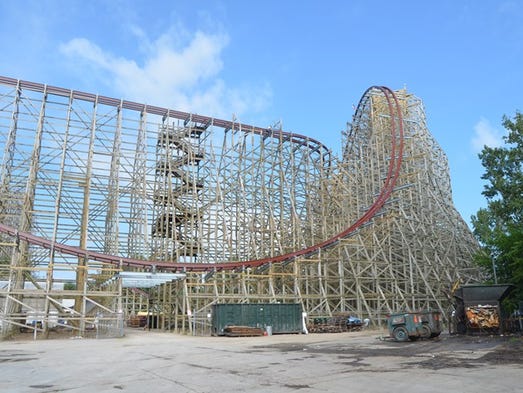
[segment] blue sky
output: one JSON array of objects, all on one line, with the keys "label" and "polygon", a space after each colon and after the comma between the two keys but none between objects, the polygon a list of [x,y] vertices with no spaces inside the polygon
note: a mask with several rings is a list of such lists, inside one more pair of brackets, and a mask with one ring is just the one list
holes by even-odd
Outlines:
[{"label": "blue sky", "polygon": [[364,91],[371,85],[384,85],[394,89],[405,87],[424,101],[429,128],[449,158],[455,205],[466,220],[487,202],[481,194],[483,169],[477,155],[483,145],[498,146],[505,131],[501,125],[503,115],[511,116],[523,108],[523,0],[392,1],[221,0],[195,1],[188,0],[144,1],[121,0],[93,1],[45,1],[3,0],[0,4],[0,75],[90,92],[229,119],[234,115],[242,122],[266,127],[281,121],[285,130],[301,133],[320,140],[337,152],[340,146],[340,134]]}]

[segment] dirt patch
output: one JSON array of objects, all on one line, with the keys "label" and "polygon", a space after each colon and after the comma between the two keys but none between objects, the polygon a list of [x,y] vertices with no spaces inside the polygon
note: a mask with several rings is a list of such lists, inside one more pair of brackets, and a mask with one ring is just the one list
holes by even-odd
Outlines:
[{"label": "dirt patch", "polygon": [[412,362],[404,362],[401,364],[409,367],[413,367],[426,369],[437,370],[451,368],[464,368],[468,369],[480,367],[476,361],[467,359],[457,359],[450,356],[440,356],[434,355],[433,357],[425,360],[416,361]]},{"label": "dirt patch", "polygon": [[523,364],[523,337],[511,337],[505,342],[495,350],[484,355],[479,359],[485,363],[496,364]]},{"label": "dirt patch", "polygon": [[29,361],[37,359],[37,357],[35,357],[35,353],[7,351],[0,351],[0,363],[18,362],[22,362]]},{"label": "dirt patch", "polygon": [[[496,343],[497,345],[491,350],[476,358],[472,356],[475,352],[471,351],[469,357],[467,353],[454,352],[443,354],[436,354],[429,358],[420,362],[409,362],[404,364],[418,367],[436,370],[446,368],[477,368],[485,364],[495,365],[518,364],[523,364],[523,338],[511,338],[507,339],[502,337],[497,337],[494,339],[489,339],[489,343]],[[480,345],[478,350],[485,350]],[[469,349],[472,347],[469,344]],[[485,344],[481,342],[479,344]]]},{"label": "dirt patch", "polygon": [[297,384],[284,384],[283,386],[287,388],[296,389],[296,390],[303,389],[310,389],[310,387],[309,385]]},{"label": "dirt patch", "polygon": [[256,349],[261,350],[265,349],[276,350],[286,353],[306,353],[310,355],[337,355],[338,363],[356,368],[364,369],[371,363],[370,359],[374,357],[389,357],[396,358],[396,364],[436,370],[448,368],[475,368],[485,364],[523,364],[523,337],[519,336],[457,336],[443,335],[435,339],[404,342],[396,342],[389,339],[377,338],[366,343],[359,343],[321,342],[304,344],[296,343],[281,343],[262,347],[257,345]]}]

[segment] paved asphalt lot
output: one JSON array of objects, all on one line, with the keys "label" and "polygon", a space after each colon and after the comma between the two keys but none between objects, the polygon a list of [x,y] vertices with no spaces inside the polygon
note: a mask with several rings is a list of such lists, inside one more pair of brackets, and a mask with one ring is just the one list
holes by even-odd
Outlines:
[{"label": "paved asphalt lot", "polygon": [[300,393],[321,392],[472,392],[476,393],[523,392],[523,338],[519,336],[491,337],[471,337],[443,335],[438,339],[403,343],[396,343],[384,338],[386,332],[373,330],[334,334],[278,335],[259,337],[195,337],[128,329],[125,337],[117,339],[84,339],[64,338],[33,341],[28,337],[19,337],[15,340],[0,341],[0,392],[149,392],[296,392]]}]

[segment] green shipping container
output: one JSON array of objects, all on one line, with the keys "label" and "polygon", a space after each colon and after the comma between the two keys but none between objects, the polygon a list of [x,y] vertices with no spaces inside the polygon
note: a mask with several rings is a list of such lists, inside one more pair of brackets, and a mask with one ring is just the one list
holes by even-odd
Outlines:
[{"label": "green shipping container", "polygon": [[296,334],[302,332],[302,312],[301,305],[296,303],[249,303],[245,304],[216,304],[212,306],[212,335],[223,335],[225,326],[243,326],[256,327],[266,329],[267,326],[272,327],[272,334]]}]

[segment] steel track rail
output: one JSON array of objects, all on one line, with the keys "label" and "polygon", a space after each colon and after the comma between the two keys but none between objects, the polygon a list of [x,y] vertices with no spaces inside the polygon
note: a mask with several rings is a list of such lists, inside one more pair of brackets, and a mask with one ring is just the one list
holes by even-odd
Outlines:
[{"label": "steel track rail", "polygon": [[132,101],[122,100],[85,92],[16,79],[4,76],[0,76],[0,84],[14,87],[18,89],[24,89],[37,92],[50,94],[90,102],[142,112],[161,116],[165,118],[173,118],[189,122],[193,122],[205,125],[218,127],[228,130],[233,130],[257,134],[266,137],[276,138],[298,144],[306,146],[315,151],[323,150],[324,157],[330,157],[330,150],[318,140],[300,134],[267,128],[258,127],[247,124],[234,122],[201,115],[155,106],[137,103]]},{"label": "steel track rail", "polygon": [[[392,90],[383,86],[371,86],[363,95],[357,107],[355,117],[361,116],[363,108],[373,92],[381,92],[386,100],[390,118],[391,139],[392,143],[387,175],[383,186],[375,201],[363,215],[343,231],[322,242],[294,252],[261,259],[235,262],[205,263],[185,263],[158,261],[148,261],[105,254],[59,243],[25,232],[20,232],[13,228],[0,223],[0,232],[40,247],[73,256],[121,266],[155,269],[166,271],[209,271],[232,270],[257,267],[273,263],[283,263],[302,257],[307,257],[334,245],[342,239],[348,237],[368,222],[378,213],[392,193],[401,169],[404,142],[403,137],[404,133],[402,112],[398,99]],[[273,130],[246,126],[241,129],[251,127],[249,131],[256,130],[263,135],[269,131],[278,136],[284,135],[288,138],[299,140],[313,141],[323,146],[318,142],[304,136],[279,131],[275,134]],[[43,85],[24,82],[24,88],[43,89]],[[217,125],[216,119],[205,117],[198,117],[198,122],[212,121]],[[148,110],[156,107],[147,107],[140,104],[131,103],[139,106],[135,110]],[[182,112],[177,112],[181,119],[192,115]],[[219,126],[230,127],[234,125],[230,121]],[[68,90],[60,89],[61,94],[69,94]],[[5,78],[0,76],[0,83],[5,83]],[[12,79],[7,82],[16,85]],[[94,95],[89,95],[89,99],[93,99]],[[172,112],[168,113],[172,116]]]}]

